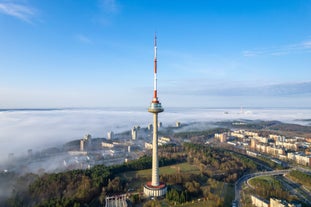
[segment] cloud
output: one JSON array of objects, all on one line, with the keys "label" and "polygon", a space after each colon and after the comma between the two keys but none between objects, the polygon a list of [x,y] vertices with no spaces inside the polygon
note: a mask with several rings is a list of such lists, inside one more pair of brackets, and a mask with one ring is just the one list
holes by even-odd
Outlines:
[{"label": "cloud", "polygon": [[1,3],[0,4],[0,13],[15,17],[23,21],[30,23],[32,23],[32,19],[36,14],[36,10],[33,8],[28,6],[15,3],[3,2]]},{"label": "cloud", "polygon": [[91,39],[84,35],[80,34],[76,35],[75,37],[79,42],[87,44],[92,44],[93,42]]},{"label": "cloud", "polygon": [[303,42],[302,45],[304,48],[311,48],[311,41],[305,41],[307,42]]},{"label": "cloud", "polygon": [[311,52],[311,41],[309,40],[310,41],[306,41],[299,43],[293,44],[280,46],[278,47],[265,48],[250,50],[246,50],[242,52],[243,56],[248,57],[258,56],[267,55],[275,56],[286,55],[294,53],[300,53]]},{"label": "cloud", "polygon": [[103,8],[105,12],[110,13],[114,13],[118,12],[120,8],[119,5],[116,0],[101,0],[100,3],[101,7]]},{"label": "cloud", "polygon": [[227,83],[215,82],[210,82],[202,80],[196,80],[184,81],[186,84],[190,82],[197,82],[196,86],[188,87],[180,83],[175,84],[176,87],[172,87],[167,90],[163,90],[162,93],[167,94],[193,95],[196,96],[208,96],[231,97],[237,96],[254,97],[292,97],[306,95],[311,95],[311,82],[285,83],[276,84],[258,83],[234,82]]},{"label": "cloud", "polygon": [[288,83],[280,84],[268,85],[258,86],[242,87],[224,88],[219,90],[219,89],[215,91],[209,91],[212,92],[217,92],[216,94],[228,96],[264,96],[272,97],[274,96],[278,97],[289,96],[294,96],[298,95],[311,94],[311,82],[306,82],[302,83]]}]

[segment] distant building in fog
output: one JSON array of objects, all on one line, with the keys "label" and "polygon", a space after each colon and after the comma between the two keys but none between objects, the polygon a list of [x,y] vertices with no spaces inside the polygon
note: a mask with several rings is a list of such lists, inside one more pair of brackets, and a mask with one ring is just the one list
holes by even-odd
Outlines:
[{"label": "distant building in fog", "polygon": [[132,140],[136,140],[137,138],[138,128],[134,127],[131,132],[132,136]]},{"label": "distant building in fog", "polygon": [[85,135],[80,141],[80,151],[87,151],[91,146],[91,135],[89,134]]},{"label": "distant building in fog", "polygon": [[27,154],[28,152],[28,157],[31,158],[32,158],[33,154],[33,150],[32,149],[28,149]]},{"label": "distant building in fog", "polygon": [[153,127],[153,125],[152,124],[148,124],[148,130],[151,131]]},{"label": "distant building in fog", "polygon": [[110,140],[114,138],[114,132],[113,131],[109,131],[107,134],[107,139]]},{"label": "distant building in fog", "polygon": [[9,161],[13,161],[14,157],[14,153],[9,153],[8,155],[8,159]]},{"label": "distant building in fog", "polygon": [[102,143],[102,147],[111,148],[115,147],[114,146],[114,144],[109,142],[102,142],[101,145]]},{"label": "distant building in fog", "polygon": [[178,128],[181,127],[181,122],[177,121],[176,124],[177,129]]},{"label": "distant building in fog", "polygon": [[162,126],[162,122],[159,122],[158,124],[158,128],[161,128]]}]

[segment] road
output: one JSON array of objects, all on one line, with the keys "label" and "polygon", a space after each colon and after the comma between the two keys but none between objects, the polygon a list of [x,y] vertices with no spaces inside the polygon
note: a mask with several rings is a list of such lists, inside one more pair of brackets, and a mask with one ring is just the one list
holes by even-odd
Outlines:
[{"label": "road", "polygon": [[261,172],[245,175],[241,177],[241,178],[236,181],[235,186],[235,199],[234,203],[236,203],[236,206],[239,206],[240,196],[241,189],[243,184],[249,179],[254,177],[263,176],[284,175],[283,174],[289,173],[292,169],[287,169],[289,170],[279,170],[271,171]]},{"label": "road", "polygon": [[283,186],[285,186],[287,190],[291,191],[289,192],[297,196],[300,200],[305,202],[307,204],[311,206],[311,196],[310,192],[303,187],[305,186],[296,183],[292,181],[284,176],[280,177],[277,177],[277,178],[281,183],[282,181]]}]

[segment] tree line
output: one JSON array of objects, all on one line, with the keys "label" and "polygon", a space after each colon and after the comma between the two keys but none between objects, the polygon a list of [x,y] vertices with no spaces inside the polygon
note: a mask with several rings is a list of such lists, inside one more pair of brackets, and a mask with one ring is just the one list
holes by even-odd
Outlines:
[{"label": "tree line", "polygon": [[[126,182],[115,176],[117,173],[130,171],[147,169],[151,168],[152,160],[150,156],[143,156],[140,158],[120,165],[110,166],[98,165],[86,170],[73,170],[65,172],[48,174],[46,173],[40,176],[35,174],[27,174],[17,179],[12,197],[7,200],[5,205],[10,207],[25,206],[34,206],[38,207],[49,206],[61,206],[65,207],[73,206],[77,207],[82,206],[98,206],[104,204],[104,200],[107,194],[125,193],[127,190]],[[176,159],[160,158],[159,162],[160,166],[171,165],[181,161]]]}]

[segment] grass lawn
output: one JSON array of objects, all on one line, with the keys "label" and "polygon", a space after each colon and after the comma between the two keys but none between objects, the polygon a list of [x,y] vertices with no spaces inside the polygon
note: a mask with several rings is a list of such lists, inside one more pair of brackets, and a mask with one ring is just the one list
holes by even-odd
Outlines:
[{"label": "grass lawn", "polygon": [[[128,172],[120,173],[115,176],[119,176],[122,180],[127,180],[129,188],[133,189],[137,192],[143,192],[143,186],[146,182],[151,180],[151,169],[147,169],[149,170],[144,170]],[[234,186],[230,184],[226,184],[214,180],[210,182],[204,181],[208,183],[208,186],[212,187],[215,195],[216,194],[220,196],[224,202],[224,206],[231,206],[231,203],[234,198]],[[160,167],[160,175],[170,175],[180,173],[184,175],[187,174],[194,174],[199,175],[200,171],[198,167],[185,162],[186,163],[182,163],[170,166]],[[176,203],[176,206],[174,203],[170,203],[165,199],[161,201],[161,206],[196,207],[200,207],[204,206],[209,207],[216,207],[216,201],[214,200],[205,201],[202,199],[191,202],[180,204]],[[203,189],[207,187],[202,185]]]},{"label": "grass lawn", "polygon": [[[151,179],[151,169],[147,169],[147,170],[134,171],[130,172],[120,173],[116,175],[120,177],[121,179],[125,179],[129,181],[129,186],[131,186],[131,188],[137,189],[142,186],[145,182]],[[188,164],[187,162],[184,163],[162,167],[160,167],[160,175],[163,174],[169,175],[171,174],[175,174],[179,172],[183,174],[199,174],[200,172],[197,166]]]},{"label": "grass lawn", "polygon": [[[185,174],[199,174],[200,172],[197,166],[188,164],[187,162],[183,163],[169,166],[161,167],[160,168],[160,175],[163,174],[169,175],[171,174],[175,174],[179,172]],[[141,176],[142,177],[151,177],[151,169],[147,169],[147,170],[136,171],[137,175]]]},{"label": "grass lawn", "polygon": [[[124,180],[128,181],[129,188],[133,188],[136,191],[142,191],[143,186],[146,182],[151,180],[151,169],[147,169],[147,170],[134,171],[130,172],[120,173],[115,176],[117,176]],[[175,174],[179,172],[183,174],[199,174],[200,172],[197,166],[188,164],[187,162],[183,163],[182,163],[174,165],[162,167],[160,167],[160,176],[165,174],[167,175],[171,174]]]},{"label": "grass lawn", "polygon": [[270,184],[277,182],[274,177],[270,176],[259,176],[261,177],[256,177],[249,180],[249,184],[252,186],[257,186],[255,185],[259,182],[272,183]]}]

